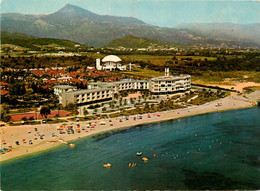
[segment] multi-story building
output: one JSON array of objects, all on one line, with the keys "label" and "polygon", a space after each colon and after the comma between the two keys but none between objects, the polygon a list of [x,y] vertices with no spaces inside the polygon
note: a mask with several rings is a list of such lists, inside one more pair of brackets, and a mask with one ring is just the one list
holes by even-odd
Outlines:
[{"label": "multi-story building", "polygon": [[57,85],[55,86],[54,87],[54,94],[58,96],[59,102],[60,103],[62,104],[63,103],[62,98],[62,96],[61,96],[63,93],[76,91],[77,89],[77,87],[76,86],[64,85]]},{"label": "multi-story building", "polygon": [[189,91],[191,87],[191,76],[182,74],[177,75],[169,75],[169,68],[165,68],[165,76],[155,77],[147,80],[143,80],[125,79],[115,82],[96,82],[88,83],[88,90],[72,91],[60,94],[60,103],[65,106],[69,103],[75,103],[79,105],[87,104],[109,100],[113,99],[114,94],[121,91],[134,90],[138,90],[142,91],[145,90],[149,90],[153,94],[172,94],[184,92]]},{"label": "multi-story building", "polygon": [[190,89],[191,86],[190,81],[190,75],[184,75],[180,74],[182,75],[168,76],[163,76],[152,78],[150,79],[149,84],[150,86],[149,91],[154,94],[172,94],[177,93],[184,92]]},{"label": "multi-story building", "polygon": [[113,90],[109,88],[95,88],[97,89],[86,90],[82,90],[71,92],[62,93],[61,95],[62,99],[61,98],[60,103],[64,106],[68,105],[70,103],[74,103],[78,105],[83,105],[105,101],[111,100],[113,97]]}]

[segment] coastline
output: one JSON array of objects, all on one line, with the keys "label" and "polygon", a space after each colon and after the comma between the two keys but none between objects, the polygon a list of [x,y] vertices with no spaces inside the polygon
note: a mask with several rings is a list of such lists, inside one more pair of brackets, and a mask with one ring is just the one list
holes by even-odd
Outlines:
[{"label": "coastline", "polygon": [[[162,111],[159,118],[155,113],[151,114],[151,118],[147,118],[147,114],[142,114],[143,118],[141,119],[133,120],[134,116],[130,116],[128,120],[123,119],[123,122],[118,121],[123,117],[112,118],[113,126],[109,125],[109,119],[101,120],[97,120],[97,124],[95,128],[90,128],[88,132],[84,132],[72,134],[58,134],[56,127],[65,123],[56,124],[52,124],[36,125],[32,126],[28,125],[20,126],[12,126],[1,127],[1,136],[2,140],[5,139],[7,143],[11,143],[13,147],[12,150],[14,151],[1,155],[1,160],[0,165],[1,165],[25,158],[51,151],[60,148],[67,146],[67,144],[93,136],[111,131],[117,130],[150,123],[157,123],[159,122],[200,115],[216,112],[231,110],[240,109],[250,108],[256,105],[255,103],[256,99],[260,96],[260,91],[256,91],[254,96],[249,99],[242,96],[237,95],[233,95],[198,106],[192,106],[187,108],[169,111]],[[38,132],[42,132],[46,134],[43,140],[38,140],[34,141],[33,138],[33,134],[36,134],[33,131],[34,127],[38,128]],[[33,145],[29,145],[28,143],[22,143],[22,138],[28,140],[32,139],[33,140]],[[79,122],[80,126],[84,126],[90,121],[85,121],[83,122]],[[52,143],[49,141],[56,141],[60,139],[64,140],[64,142],[58,142]],[[17,140],[21,141],[19,146],[15,146],[15,141]],[[104,121],[107,125],[101,125],[99,121]],[[216,103],[222,103],[222,106],[216,107]],[[53,137],[50,135],[54,132],[58,137]],[[33,132],[28,135],[28,128]],[[75,125],[76,123],[73,124],[74,128],[76,128]],[[93,124],[94,120],[91,121]],[[69,124],[68,122],[65,124]]]}]

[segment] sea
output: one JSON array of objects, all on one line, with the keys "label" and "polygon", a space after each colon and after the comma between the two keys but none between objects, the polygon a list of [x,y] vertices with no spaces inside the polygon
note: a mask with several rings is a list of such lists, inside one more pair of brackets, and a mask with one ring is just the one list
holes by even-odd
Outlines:
[{"label": "sea", "polygon": [[[35,156],[1,165],[1,190],[8,190],[12,191],[19,190],[208,190],[223,190],[244,189],[255,190],[260,189],[260,107],[212,113],[162,122],[136,126],[97,135],[75,142],[76,148],[65,147]],[[112,165],[109,169],[102,166],[108,162]],[[129,167],[129,163],[136,163],[136,167]],[[137,157],[136,152],[142,152],[142,156]],[[148,162],[143,162],[142,157],[148,158]]]}]

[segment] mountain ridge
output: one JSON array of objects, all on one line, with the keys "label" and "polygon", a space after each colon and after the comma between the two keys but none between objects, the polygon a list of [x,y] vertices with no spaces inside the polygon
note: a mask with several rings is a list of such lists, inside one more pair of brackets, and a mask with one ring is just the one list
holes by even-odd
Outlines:
[{"label": "mountain ridge", "polygon": [[73,41],[79,42],[86,45],[97,46],[103,46],[113,40],[122,38],[129,35],[135,36],[141,38],[146,38],[152,40],[157,40],[164,43],[181,44],[187,44],[189,45],[196,44],[213,46],[236,47],[240,46],[245,47],[260,47],[260,41],[255,43],[254,36],[250,35],[245,35],[245,38],[240,39],[242,35],[231,35],[226,33],[220,34],[216,33],[215,36],[206,31],[198,30],[197,28],[185,27],[174,28],[160,27],[144,23],[143,21],[133,17],[121,17],[97,14],[82,8],[71,4],[66,4],[64,7],[53,13],[46,15],[32,15],[17,13],[5,13],[1,14],[1,30],[9,32],[18,32],[42,38],[50,38],[67,39]]},{"label": "mountain ridge", "polygon": [[[3,31],[0,31],[1,37],[1,45],[9,44],[22,47],[24,48],[28,48],[31,50],[41,50],[41,47],[49,46],[52,45],[52,46],[56,45],[56,47],[62,47],[72,49],[74,49],[76,44],[77,46],[79,43],[63,39],[45,38],[39,38],[20,33],[11,33]],[[87,47],[83,45],[84,46],[81,45],[81,47]]]}]

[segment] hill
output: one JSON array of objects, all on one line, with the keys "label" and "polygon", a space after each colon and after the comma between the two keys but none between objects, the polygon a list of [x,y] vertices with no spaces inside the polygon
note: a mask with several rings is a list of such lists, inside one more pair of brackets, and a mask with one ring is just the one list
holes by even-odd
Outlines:
[{"label": "hill", "polygon": [[186,31],[196,36],[200,36],[204,38],[206,37],[209,38],[221,39],[223,40],[238,41],[242,43],[246,43],[251,45],[252,46],[259,46],[260,42],[260,39],[258,34],[260,34],[260,23],[250,24],[240,25],[242,24],[224,23],[192,23],[188,24],[184,24],[174,27],[176,29],[182,31]]},{"label": "hill", "polygon": [[242,40],[237,37],[230,39],[226,36],[215,36],[199,31],[184,27],[172,28],[160,27],[147,24],[140,20],[132,17],[120,17],[104,15],[99,15],[92,12],[70,4],[67,4],[58,11],[48,15],[32,15],[16,13],[1,13],[1,30],[9,32],[17,32],[42,38],[47,38],[66,39],[87,45],[96,46],[103,46],[115,39],[119,39],[130,35],[142,38],[160,41],[164,43],[181,44],[196,44],[213,46],[236,47],[240,46],[243,47],[253,47],[257,46],[260,47],[260,43],[255,43],[253,38],[257,38],[257,33],[251,37],[246,37]]},{"label": "hill", "polygon": [[157,46],[165,46],[168,44],[155,40],[150,40],[145,38],[141,38],[129,35],[129,36],[124,37],[120,39],[115,39],[113,40],[109,43],[104,46],[106,47],[117,48],[121,47],[128,48],[145,48]]},{"label": "hill", "polygon": [[[38,50],[40,49],[49,47],[50,48],[64,48],[71,49],[75,48],[75,45],[80,43],[67,40],[60,39],[44,38],[39,38],[32,36],[27,35],[19,33],[11,33],[3,31],[1,31],[1,43],[2,45],[6,44],[10,44],[22,47],[31,49],[32,50]],[[85,46],[83,45],[83,47],[87,47]]]}]

